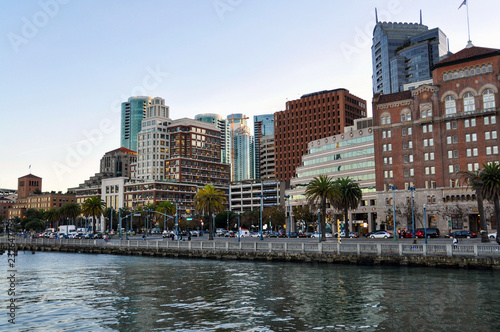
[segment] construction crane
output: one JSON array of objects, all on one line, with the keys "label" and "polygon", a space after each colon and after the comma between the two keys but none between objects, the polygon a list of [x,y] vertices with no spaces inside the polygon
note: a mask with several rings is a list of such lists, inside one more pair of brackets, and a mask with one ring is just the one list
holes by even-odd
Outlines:
[{"label": "construction crane", "polygon": [[248,118],[250,117],[246,117],[244,114],[243,117],[234,117],[234,113],[233,115],[232,113],[230,118],[228,118],[231,122],[231,180],[233,179],[234,169],[234,153],[233,142],[234,122],[236,120],[240,120],[240,128],[242,124],[242,120],[250,119]]}]

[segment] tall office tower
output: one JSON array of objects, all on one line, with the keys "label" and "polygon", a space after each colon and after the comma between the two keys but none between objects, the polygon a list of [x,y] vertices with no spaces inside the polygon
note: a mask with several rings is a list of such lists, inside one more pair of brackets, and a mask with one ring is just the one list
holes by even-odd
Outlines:
[{"label": "tall office tower", "polygon": [[274,136],[274,114],[266,114],[264,115],[260,115],[254,116],[254,127],[255,153],[254,151],[255,159],[255,169],[254,171],[255,175],[255,179],[261,179],[260,169],[261,143],[263,136]]},{"label": "tall office tower", "polygon": [[185,183],[208,184],[212,184],[217,187],[221,187],[228,188],[230,180],[230,165],[221,162],[221,132],[215,125],[192,119],[185,118],[172,121],[168,127],[168,133],[170,137],[170,153],[165,162],[165,179],[172,181]]},{"label": "tall office tower", "polygon": [[445,34],[438,28],[429,30],[427,26],[422,24],[421,18],[419,24],[413,23],[379,22],[378,19],[373,32],[372,55],[372,61],[373,73],[372,77],[374,94],[380,92],[387,94],[403,91],[403,85],[432,79],[431,66],[438,62],[440,58],[447,55],[447,39]]},{"label": "tall office tower", "polygon": [[168,158],[170,150],[170,145],[169,136],[167,132],[167,128],[172,121],[169,117],[169,107],[165,105],[164,99],[157,97],[150,100],[150,105],[147,107],[145,116],[142,122],[141,129],[137,136],[137,157],[136,178],[144,180],[162,180],[165,178],[164,161]]},{"label": "tall office tower", "polygon": [[121,105],[121,146],[134,151],[137,151],[137,135],[141,130],[142,121],[145,115],[148,106],[152,98],[145,96],[140,96],[138,97],[130,97],[127,102],[123,102]]},{"label": "tall office tower", "polygon": [[231,164],[231,140],[230,123],[219,115],[210,113],[203,114],[199,114],[195,116],[195,120],[214,124],[221,132],[221,163]]},{"label": "tall office tower", "polygon": [[[475,192],[463,186],[459,176],[459,171],[476,171],[483,168],[483,164],[499,162],[500,142],[499,96],[500,84],[498,77],[500,70],[500,50],[480,47],[468,47],[433,65],[433,85],[423,85],[413,90],[389,94],[375,94],[373,101],[373,115],[378,218],[386,221],[387,211],[395,205],[406,205],[413,197],[417,212],[422,216],[422,205],[427,204],[425,226],[439,228],[443,232],[458,229],[467,229],[476,233],[480,227]],[[412,226],[412,217],[407,214],[405,220],[399,222],[405,227]],[[494,219],[486,215],[488,227],[496,227]],[[395,192],[396,202],[392,201],[395,186],[400,189]],[[418,227],[424,227],[420,220]]]},{"label": "tall office tower", "polygon": [[227,116],[228,123],[230,124],[231,138],[231,154],[230,158],[231,162],[231,181],[238,181],[252,179],[254,172],[254,151],[252,150],[253,146],[253,137],[250,136],[250,130],[247,124],[248,117],[240,113],[232,114]]},{"label": "tall office tower", "polygon": [[295,176],[295,168],[300,165],[302,156],[307,150],[308,142],[343,133],[344,127],[353,125],[355,119],[367,117],[366,101],[352,94],[346,89],[341,88],[333,90],[327,90],[304,95],[299,99],[286,102],[286,111],[275,112],[274,117],[275,155],[276,171],[276,177],[281,181],[288,181]]}]

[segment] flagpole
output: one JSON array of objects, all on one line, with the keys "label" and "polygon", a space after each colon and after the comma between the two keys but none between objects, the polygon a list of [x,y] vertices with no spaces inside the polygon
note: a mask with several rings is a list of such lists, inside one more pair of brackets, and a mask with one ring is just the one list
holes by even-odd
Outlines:
[{"label": "flagpole", "polygon": [[467,16],[467,20],[468,34],[468,44],[471,44],[470,32],[469,21],[469,13],[468,8],[469,0],[466,1]]}]

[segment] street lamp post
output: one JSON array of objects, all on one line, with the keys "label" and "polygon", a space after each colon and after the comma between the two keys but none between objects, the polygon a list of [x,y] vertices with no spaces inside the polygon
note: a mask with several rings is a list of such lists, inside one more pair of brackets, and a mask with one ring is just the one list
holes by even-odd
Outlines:
[{"label": "street lamp post", "polygon": [[263,197],[265,197],[261,194],[259,195],[261,200],[260,219],[260,240],[263,240],[262,225],[262,221],[263,205]]},{"label": "street lamp post", "polygon": [[415,222],[414,209],[414,205],[413,192],[415,191],[415,187],[413,186],[407,188],[411,191],[411,198],[412,216],[412,235],[414,239],[415,237]]},{"label": "street lamp post", "polygon": [[118,213],[120,214],[118,215],[119,219],[119,237],[121,241],[122,238],[122,224],[121,213],[121,209],[120,207]]},{"label": "street lamp post", "polygon": [[426,223],[427,225],[426,210],[426,204],[423,204],[424,216],[424,225],[425,239],[425,243],[426,245],[428,240],[427,237],[427,227]]},{"label": "street lamp post", "polygon": [[318,231],[319,235],[319,243],[321,243],[321,213],[322,212],[318,211],[318,227],[319,233]]},{"label": "street lamp post", "polygon": [[392,189],[393,195],[393,227],[394,225],[393,237],[394,241],[397,241],[396,230],[396,217],[395,200],[395,190],[399,189],[395,186],[390,184],[389,189]]},{"label": "street lamp post", "polygon": [[285,195],[284,197],[288,202],[288,226],[287,224],[288,232],[288,238],[290,238],[291,227],[290,214],[290,195]]},{"label": "street lamp post", "polygon": [[176,200],[175,202],[176,206],[175,223],[175,234],[177,240],[178,237],[178,203],[180,203]]},{"label": "street lamp post", "polygon": [[241,233],[240,228],[240,211],[238,211],[238,242],[240,242]]},{"label": "street lamp post", "polygon": [[113,232],[113,207],[111,207],[111,214],[110,229],[110,234],[114,233]]},{"label": "street lamp post", "polygon": [[148,235],[149,219],[149,213],[150,209],[148,208],[146,211],[147,215],[145,223],[145,234],[146,232],[145,236],[147,237]]}]

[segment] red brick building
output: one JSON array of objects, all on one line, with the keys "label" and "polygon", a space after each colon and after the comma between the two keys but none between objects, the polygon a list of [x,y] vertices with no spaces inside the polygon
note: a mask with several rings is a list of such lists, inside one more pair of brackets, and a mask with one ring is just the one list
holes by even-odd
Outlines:
[{"label": "red brick building", "polygon": [[31,194],[37,190],[41,191],[42,185],[42,178],[39,177],[32,174],[29,174],[22,177],[18,178],[18,199],[20,198],[24,198]]},{"label": "red brick building", "polygon": [[[373,100],[373,115],[376,168],[376,186],[379,193],[377,202],[380,222],[388,216],[393,206],[391,185],[398,187],[396,203],[408,204],[412,193],[406,188],[414,187],[414,199],[419,214],[416,227],[423,227],[423,204],[427,209],[427,226],[436,226],[446,232],[452,229],[466,229],[477,231],[478,217],[474,193],[460,186],[457,172],[467,170],[471,171],[480,169],[484,163],[500,161],[498,135],[500,128],[498,117],[500,78],[500,50],[480,47],[470,47],[450,56],[433,66],[433,85],[423,85],[413,90],[386,95],[376,94]],[[489,226],[497,226],[488,214]],[[408,226],[405,221],[400,227],[404,228]]]},{"label": "red brick building", "polygon": [[302,156],[307,150],[308,142],[344,132],[344,127],[353,125],[355,119],[366,117],[366,101],[352,94],[346,89],[327,90],[304,95],[299,99],[287,102],[285,111],[275,112],[274,117],[275,155],[276,171],[276,177],[281,181],[288,181],[295,176],[295,168],[300,165]]}]

